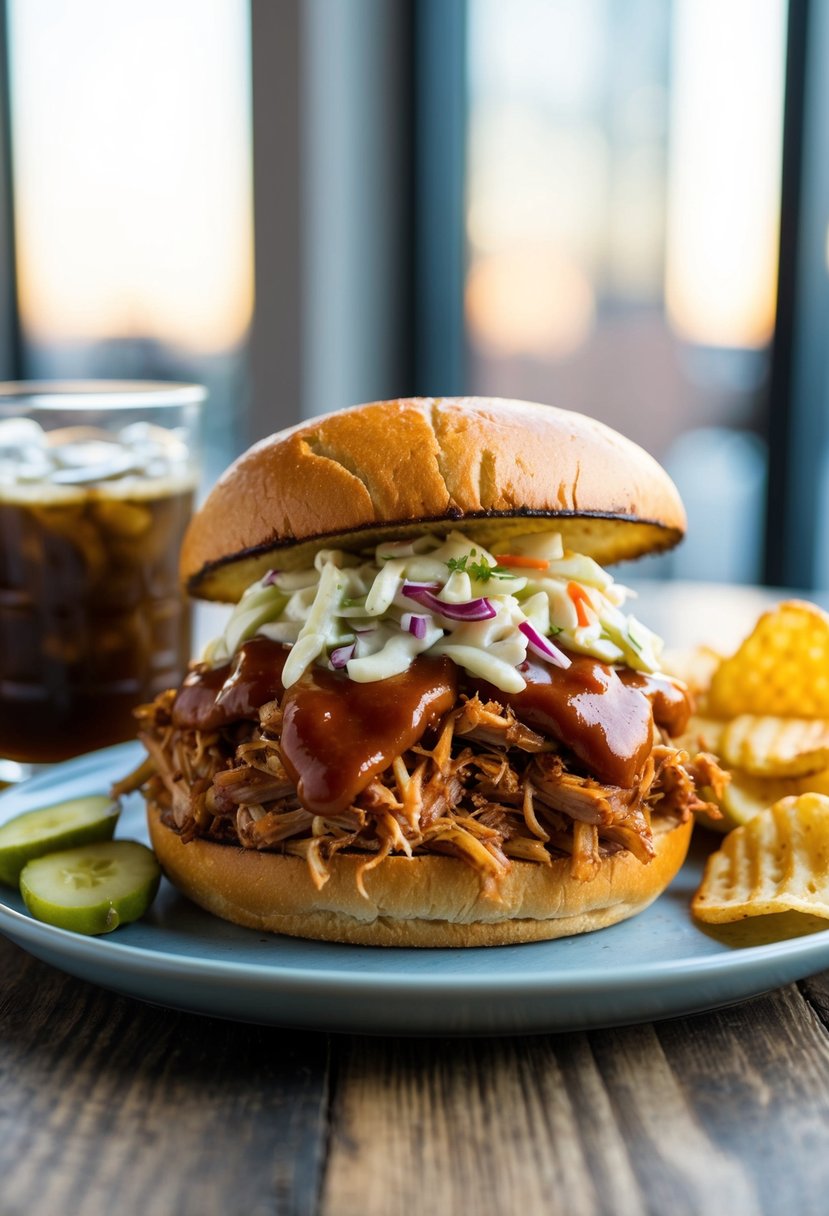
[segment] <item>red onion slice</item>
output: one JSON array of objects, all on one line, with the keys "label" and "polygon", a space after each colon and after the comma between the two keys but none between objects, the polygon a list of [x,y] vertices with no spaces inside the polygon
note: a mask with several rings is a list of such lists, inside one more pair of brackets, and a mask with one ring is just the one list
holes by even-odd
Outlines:
[{"label": "red onion slice", "polygon": [[281,572],[276,569],[269,569],[262,580],[262,586],[270,586],[275,585],[277,576]]},{"label": "red onion slice", "polygon": [[432,591],[420,585],[406,582],[402,588],[402,594],[447,619],[470,622],[492,619],[497,615],[496,610],[488,599],[481,598],[458,604],[445,603],[437,598]]},{"label": "red onion slice", "polygon": [[401,618],[401,628],[406,631],[419,640],[423,640],[426,636],[428,627],[432,622],[432,618],[424,614],[404,613]]},{"label": "red onion slice", "polygon": [[530,622],[524,621],[519,624],[518,628],[528,640],[528,648],[539,657],[550,662],[563,669],[571,667],[571,660],[547,638],[542,635]]},{"label": "red onion slice", "polygon": [[335,648],[330,652],[329,659],[330,665],[333,670],[343,669],[354,655],[356,643],[353,643]]}]

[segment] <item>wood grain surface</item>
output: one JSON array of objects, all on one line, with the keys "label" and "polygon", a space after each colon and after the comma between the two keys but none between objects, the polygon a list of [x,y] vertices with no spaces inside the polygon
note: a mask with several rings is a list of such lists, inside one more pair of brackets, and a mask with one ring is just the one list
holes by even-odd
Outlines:
[{"label": "wood grain surface", "polygon": [[3,941],[0,946],[0,1213],[4,1216],[91,1216],[231,1214],[269,1216],[274,1212],[315,1212],[326,1141],[329,1048],[325,1037],[222,1022],[153,1008],[69,979]]},{"label": "wood grain surface", "polygon": [[323,1196],[325,1216],[349,1216],[353,1213],[436,1211],[582,1216],[651,1213],[827,1213],[829,1204],[829,1037],[811,1002],[795,987],[728,1010],[655,1025],[581,1034],[498,1041],[378,1043],[351,1041],[340,1066]]},{"label": "wood grain surface", "polygon": [[728,1010],[658,1024],[579,1034],[493,1040],[415,1040],[338,1037],[226,1023],[149,1007],[64,976],[0,941],[0,1213],[4,1216],[144,1216],[271,1216],[407,1216],[418,1213],[543,1216],[637,1216],[641,1213],[826,1216],[829,1203],[829,973]]}]

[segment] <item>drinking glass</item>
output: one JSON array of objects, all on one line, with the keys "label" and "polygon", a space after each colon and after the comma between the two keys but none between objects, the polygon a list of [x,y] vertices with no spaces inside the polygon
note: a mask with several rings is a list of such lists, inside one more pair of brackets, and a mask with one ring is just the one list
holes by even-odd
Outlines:
[{"label": "drinking glass", "polygon": [[201,386],[150,382],[74,381],[0,383],[0,780],[17,781],[38,767],[124,740],[134,735],[133,708],[181,680],[190,652],[190,612],[178,578],[178,550],[191,512],[198,473],[200,412],[206,394]]}]

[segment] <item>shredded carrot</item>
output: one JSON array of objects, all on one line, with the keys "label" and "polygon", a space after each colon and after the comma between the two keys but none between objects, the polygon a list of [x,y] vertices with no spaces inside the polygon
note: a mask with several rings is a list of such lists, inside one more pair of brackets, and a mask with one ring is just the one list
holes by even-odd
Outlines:
[{"label": "shredded carrot", "polygon": [[549,561],[520,555],[508,554],[495,554],[495,559],[498,564],[503,566],[538,570],[547,570],[549,566]]},{"label": "shredded carrot", "polygon": [[568,583],[567,592],[576,609],[578,626],[583,627],[590,625],[590,619],[585,608],[585,604],[592,606],[588,595],[580,585],[572,581]]}]

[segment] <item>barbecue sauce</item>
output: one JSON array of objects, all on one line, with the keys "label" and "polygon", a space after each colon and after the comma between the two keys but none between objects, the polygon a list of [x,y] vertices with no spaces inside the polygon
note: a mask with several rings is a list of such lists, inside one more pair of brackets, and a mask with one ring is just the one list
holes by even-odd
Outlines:
[{"label": "barbecue sauce", "polygon": [[213,668],[198,664],[187,676],[175,699],[172,712],[173,721],[176,726],[204,730],[214,730],[238,720],[258,720],[260,707],[271,700],[281,700],[284,691],[281,676],[290,649],[263,637],[255,637],[242,645],[230,663]]},{"label": "barbecue sauce", "polygon": [[666,675],[640,673],[629,668],[616,669],[619,678],[626,686],[640,690],[651,703],[655,723],[674,738],[685,731],[691,714],[691,703],[686,687]]},{"label": "barbecue sauce", "polygon": [[379,682],[361,684],[350,680],[345,673],[314,666],[285,692],[280,678],[290,648],[258,636],[242,645],[232,662],[216,668],[197,667],[188,675],[173,704],[173,721],[178,727],[214,730],[242,719],[257,720],[260,705],[280,699],[283,713],[281,748],[285,766],[304,806],[316,814],[334,814],[348,806],[372,778],[384,770],[456,704],[459,690],[509,705],[523,723],[566,745],[598,780],[627,788],[633,787],[651,750],[653,721],[674,735],[684,729],[690,709],[686,691],[669,679],[611,667],[588,656],[571,655],[572,665],[566,671],[532,658],[520,667],[528,687],[513,695],[465,674],[446,658],[417,657],[405,673]]},{"label": "barbecue sauce", "polygon": [[529,659],[519,668],[528,686],[519,693],[507,693],[484,681],[472,680],[471,684],[482,696],[510,706],[520,721],[569,747],[590,772],[603,782],[628,788],[633,786],[651,750],[654,715],[645,685],[635,686],[622,679],[616,669],[591,657],[573,654],[570,668],[561,669],[534,658]]},{"label": "barbecue sauce", "polygon": [[385,770],[391,762],[419,740],[425,730],[453,707],[457,700],[457,668],[450,660],[418,657],[404,673],[377,683],[354,683],[346,675],[315,666],[287,690],[283,703],[281,747],[285,768],[296,785],[301,804],[316,814],[335,813],[348,807],[374,776]]}]

